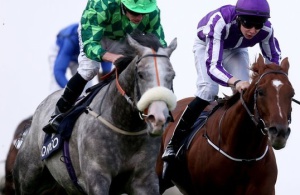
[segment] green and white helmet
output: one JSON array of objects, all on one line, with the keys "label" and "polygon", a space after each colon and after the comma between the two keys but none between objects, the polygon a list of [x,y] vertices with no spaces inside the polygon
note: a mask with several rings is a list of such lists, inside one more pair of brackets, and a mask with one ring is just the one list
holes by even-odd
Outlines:
[{"label": "green and white helmet", "polygon": [[141,14],[153,12],[156,8],[157,7],[156,0],[121,0],[121,1],[125,6],[128,9],[134,12],[139,13],[143,13]]}]

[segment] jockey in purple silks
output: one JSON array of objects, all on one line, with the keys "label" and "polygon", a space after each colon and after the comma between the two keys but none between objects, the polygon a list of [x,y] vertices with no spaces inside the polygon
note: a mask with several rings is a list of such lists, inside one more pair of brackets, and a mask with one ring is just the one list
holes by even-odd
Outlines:
[{"label": "jockey in purple silks", "polygon": [[236,6],[230,5],[223,6],[209,13],[200,20],[197,29],[197,36],[195,40],[193,49],[198,77],[197,80],[197,91],[193,100],[188,104],[177,125],[173,135],[161,158],[165,161],[165,174],[170,173],[170,166],[168,166],[174,159],[179,148],[180,143],[202,111],[218,94],[219,85],[231,87],[241,93],[241,92],[249,87],[249,56],[247,48],[259,44],[262,53],[267,63],[272,62],[279,64],[281,57],[281,53],[278,42],[274,36],[273,28],[268,18],[270,18],[270,9],[267,0],[238,0]]}]

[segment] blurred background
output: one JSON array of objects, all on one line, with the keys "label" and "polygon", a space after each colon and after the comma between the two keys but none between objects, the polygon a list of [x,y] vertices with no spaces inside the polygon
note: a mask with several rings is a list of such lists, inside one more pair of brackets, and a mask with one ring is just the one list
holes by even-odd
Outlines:
[{"label": "blurred background", "polygon": [[[0,99],[0,122],[1,126],[0,147],[0,177],[4,176],[4,163],[14,131],[18,124],[33,113],[40,102],[49,94],[50,78],[50,67],[48,61],[49,52],[58,31],[69,24],[79,21],[83,10],[86,4],[86,0],[45,0],[41,1],[35,0],[20,1],[0,0],[0,49],[1,55],[0,66],[1,70],[0,83],[1,94]],[[177,99],[194,95],[195,90],[196,72],[194,66],[194,59],[192,51],[193,42],[196,35],[197,22],[208,12],[226,4],[236,4],[234,0],[221,1],[217,0],[201,1],[197,0],[181,1],[175,1],[157,0],[161,11],[161,18],[168,44],[177,36],[178,46],[171,57],[176,74],[174,82],[174,89]],[[282,50],[282,57],[288,57],[290,64],[289,78],[295,89],[296,94],[295,99],[300,99],[299,92],[299,87],[296,83],[300,72],[298,51],[299,39],[295,38],[296,34],[292,31],[296,25],[298,9],[295,1],[289,0],[281,1],[269,0],[271,11],[271,21],[275,29],[275,35],[278,39]],[[291,127],[292,131],[286,147],[279,151],[275,151],[278,167],[278,177],[276,188],[276,195],[297,195],[300,176],[300,158],[297,151],[299,147],[300,132],[297,128],[299,124],[299,105],[293,103],[292,123]],[[251,64],[260,52],[259,47],[254,47],[250,49]],[[224,94],[231,95],[229,88],[221,88],[219,94],[222,98]],[[171,188],[166,194],[181,194]]]}]

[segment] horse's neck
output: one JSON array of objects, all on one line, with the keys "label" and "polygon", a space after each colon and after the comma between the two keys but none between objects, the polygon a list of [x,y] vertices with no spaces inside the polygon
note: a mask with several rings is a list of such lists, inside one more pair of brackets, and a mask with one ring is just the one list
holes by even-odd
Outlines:
[{"label": "horse's neck", "polygon": [[[122,89],[128,97],[130,97],[131,102],[135,102],[134,96],[135,92],[135,61],[133,60],[123,72],[118,76],[118,80],[113,81],[107,92],[104,96],[101,96],[105,98],[103,101],[103,106],[99,108],[105,117],[115,125],[125,130],[130,131],[138,131],[146,127],[146,123],[140,119],[139,113],[135,106],[131,105],[121,93]],[[120,88],[118,89],[117,84]]]}]

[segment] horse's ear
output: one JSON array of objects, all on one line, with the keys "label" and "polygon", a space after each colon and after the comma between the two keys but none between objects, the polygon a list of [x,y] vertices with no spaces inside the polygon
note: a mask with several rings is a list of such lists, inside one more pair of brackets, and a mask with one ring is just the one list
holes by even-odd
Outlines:
[{"label": "horse's ear", "polygon": [[171,55],[173,51],[177,48],[177,38],[174,38],[171,42],[169,46],[166,48],[165,49],[169,57]]},{"label": "horse's ear", "polygon": [[259,56],[257,60],[257,62],[260,66],[263,65],[264,65],[264,59],[262,55],[260,53]]},{"label": "horse's ear", "polygon": [[145,49],[145,47],[140,44],[135,40],[128,34],[127,37],[128,42],[130,46],[134,48],[138,53],[140,56],[142,55]]},{"label": "horse's ear", "polygon": [[280,65],[283,71],[288,74],[289,66],[289,62],[287,57],[283,59]]},{"label": "horse's ear", "polygon": [[259,54],[259,56],[255,61],[255,62],[252,66],[252,70],[254,75],[256,75],[260,74],[263,70],[265,63],[264,65],[264,60],[261,54]]}]

